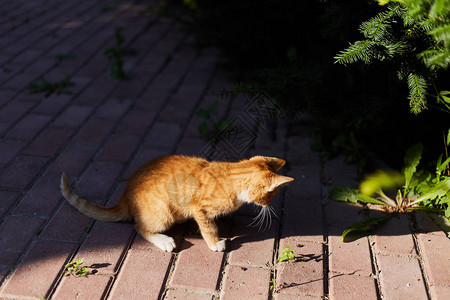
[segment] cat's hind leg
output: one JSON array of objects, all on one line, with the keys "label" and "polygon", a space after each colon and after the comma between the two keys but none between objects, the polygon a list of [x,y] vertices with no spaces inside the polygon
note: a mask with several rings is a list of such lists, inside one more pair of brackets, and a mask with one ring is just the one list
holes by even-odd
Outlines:
[{"label": "cat's hind leg", "polygon": [[176,244],[173,238],[167,235],[161,233],[157,233],[153,232],[144,226],[137,224],[136,223],[135,228],[143,238],[155,245],[157,247],[164,251],[171,252],[172,252],[175,247],[176,249]]}]

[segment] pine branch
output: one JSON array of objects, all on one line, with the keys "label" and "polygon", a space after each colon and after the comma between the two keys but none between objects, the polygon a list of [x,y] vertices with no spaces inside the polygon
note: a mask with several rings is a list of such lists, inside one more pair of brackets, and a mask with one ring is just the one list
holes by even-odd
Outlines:
[{"label": "pine branch", "polygon": [[339,52],[334,58],[336,63],[344,64],[344,65],[352,63],[359,61],[362,61],[367,64],[370,64],[375,56],[373,54],[376,43],[370,40],[364,40],[360,41],[357,41],[349,46],[349,47]]},{"label": "pine branch", "polygon": [[418,57],[423,59],[424,63],[431,68],[435,66],[445,69],[449,67],[450,65],[450,50],[445,50],[447,49],[439,48],[441,49],[428,50],[424,51],[418,55]]},{"label": "pine branch", "polygon": [[426,109],[426,98],[427,82],[425,78],[417,74],[410,73],[407,78],[409,90],[410,109],[415,115]]}]

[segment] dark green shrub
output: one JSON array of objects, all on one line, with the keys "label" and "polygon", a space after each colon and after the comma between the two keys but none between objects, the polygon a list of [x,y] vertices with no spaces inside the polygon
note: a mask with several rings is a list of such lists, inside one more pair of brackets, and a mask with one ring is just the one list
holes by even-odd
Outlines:
[{"label": "dark green shrub", "polygon": [[[220,47],[229,59],[227,66],[236,72],[236,81],[240,82],[232,93],[263,94],[289,110],[306,112],[312,116],[317,127],[316,132],[321,141],[318,149],[344,149],[353,152],[367,152],[352,156],[354,160],[360,160],[369,150],[398,167],[404,152],[409,145],[420,141],[437,153],[443,149],[439,143],[443,131],[448,125],[449,115],[429,105],[427,110],[417,116],[409,112],[408,89],[397,77],[398,61],[384,60],[372,65],[356,64],[346,66],[335,64],[334,56],[351,42],[361,38],[358,28],[361,23],[386,9],[374,1],[349,0],[319,1],[278,1],[260,0],[242,1],[232,0],[226,1],[184,0],[192,13],[187,24],[189,29],[197,33],[200,45],[215,45]],[[448,74],[442,73],[437,80],[448,80]],[[352,143],[359,146],[353,148]]]}]

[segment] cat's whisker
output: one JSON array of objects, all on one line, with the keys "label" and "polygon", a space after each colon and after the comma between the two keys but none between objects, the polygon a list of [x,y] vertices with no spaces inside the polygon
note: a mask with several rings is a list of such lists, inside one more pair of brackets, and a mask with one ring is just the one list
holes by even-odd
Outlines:
[{"label": "cat's whisker", "polygon": [[264,218],[264,210],[262,207],[258,214],[254,217],[252,221],[248,226],[253,227],[258,227],[260,228]]},{"label": "cat's whisker", "polygon": [[258,227],[258,231],[264,231],[270,228],[272,224],[272,213],[278,219],[273,207],[267,206],[265,207],[261,207],[261,208],[257,215],[253,218],[251,223],[247,226],[254,227]]},{"label": "cat's whisker", "polygon": [[271,212],[276,218],[276,219],[280,220],[279,219],[276,213],[274,208],[273,207],[269,207],[269,208],[271,211]]}]

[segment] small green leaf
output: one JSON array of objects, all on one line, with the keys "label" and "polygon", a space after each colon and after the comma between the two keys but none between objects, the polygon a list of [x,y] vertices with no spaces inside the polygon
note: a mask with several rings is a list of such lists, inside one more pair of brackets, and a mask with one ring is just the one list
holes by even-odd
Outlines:
[{"label": "small green leaf", "polygon": [[406,153],[404,159],[405,166],[404,170],[405,180],[405,187],[406,191],[409,188],[412,177],[416,171],[416,168],[420,161],[423,149],[423,145],[420,143],[409,148]]},{"label": "small green leaf", "polygon": [[395,188],[404,184],[404,179],[403,175],[397,172],[385,172],[380,170],[369,176],[360,184],[360,190],[362,194],[369,196],[380,190]]},{"label": "small green leaf", "polygon": [[84,262],[84,258],[80,258],[82,259],[78,259],[75,263],[78,267],[80,265]]},{"label": "small green leaf", "polygon": [[375,226],[379,225],[391,217],[391,215],[381,217],[373,218],[368,218],[367,220],[357,223],[356,223],[345,229],[344,230],[341,236],[343,242],[345,241],[345,237],[351,232],[357,231],[362,232],[370,230],[373,226]]},{"label": "small green leaf", "polygon": [[359,193],[359,191],[355,189],[352,189],[346,186],[339,186],[331,190],[329,195],[330,199],[337,201],[346,202],[350,202],[355,204],[359,202],[364,203],[369,203],[383,205],[388,205],[384,202],[369,196]]},{"label": "small green leaf", "polygon": [[438,167],[436,171],[437,171],[438,175],[439,174],[444,170],[445,170],[448,165],[449,165],[450,161],[450,157],[448,158]]},{"label": "small green leaf", "polygon": [[225,130],[229,125],[230,124],[226,121],[223,120],[215,124],[214,125],[215,129],[219,131]]},{"label": "small green leaf", "polygon": [[219,104],[219,103],[217,100],[215,101],[208,107],[208,111],[211,112],[217,109],[217,108]]},{"label": "small green leaf", "polygon": [[196,116],[199,118],[208,119],[210,118],[210,112],[203,109],[201,109],[196,112]]},{"label": "small green leaf", "polygon": [[446,142],[447,142],[447,146],[450,146],[450,128],[448,131]]},{"label": "small green leaf", "polygon": [[292,260],[295,258],[295,255],[293,250],[291,250],[290,252],[289,250],[288,257],[291,261]]},{"label": "small green leaf", "polygon": [[205,136],[207,134],[208,130],[208,126],[206,122],[202,122],[198,127],[199,133],[201,136]]},{"label": "small green leaf", "polygon": [[429,192],[424,193],[420,196],[413,202],[410,205],[416,204],[421,202],[425,200],[433,199],[444,196],[450,191],[450,177],[448,177],[443,180],[437,183],[432,187],[427,191]]},{"label": "small green leaf", "polygon": [[446,218],[449,219],[450,219],[450,205],[448,205],[444,213]]}]

